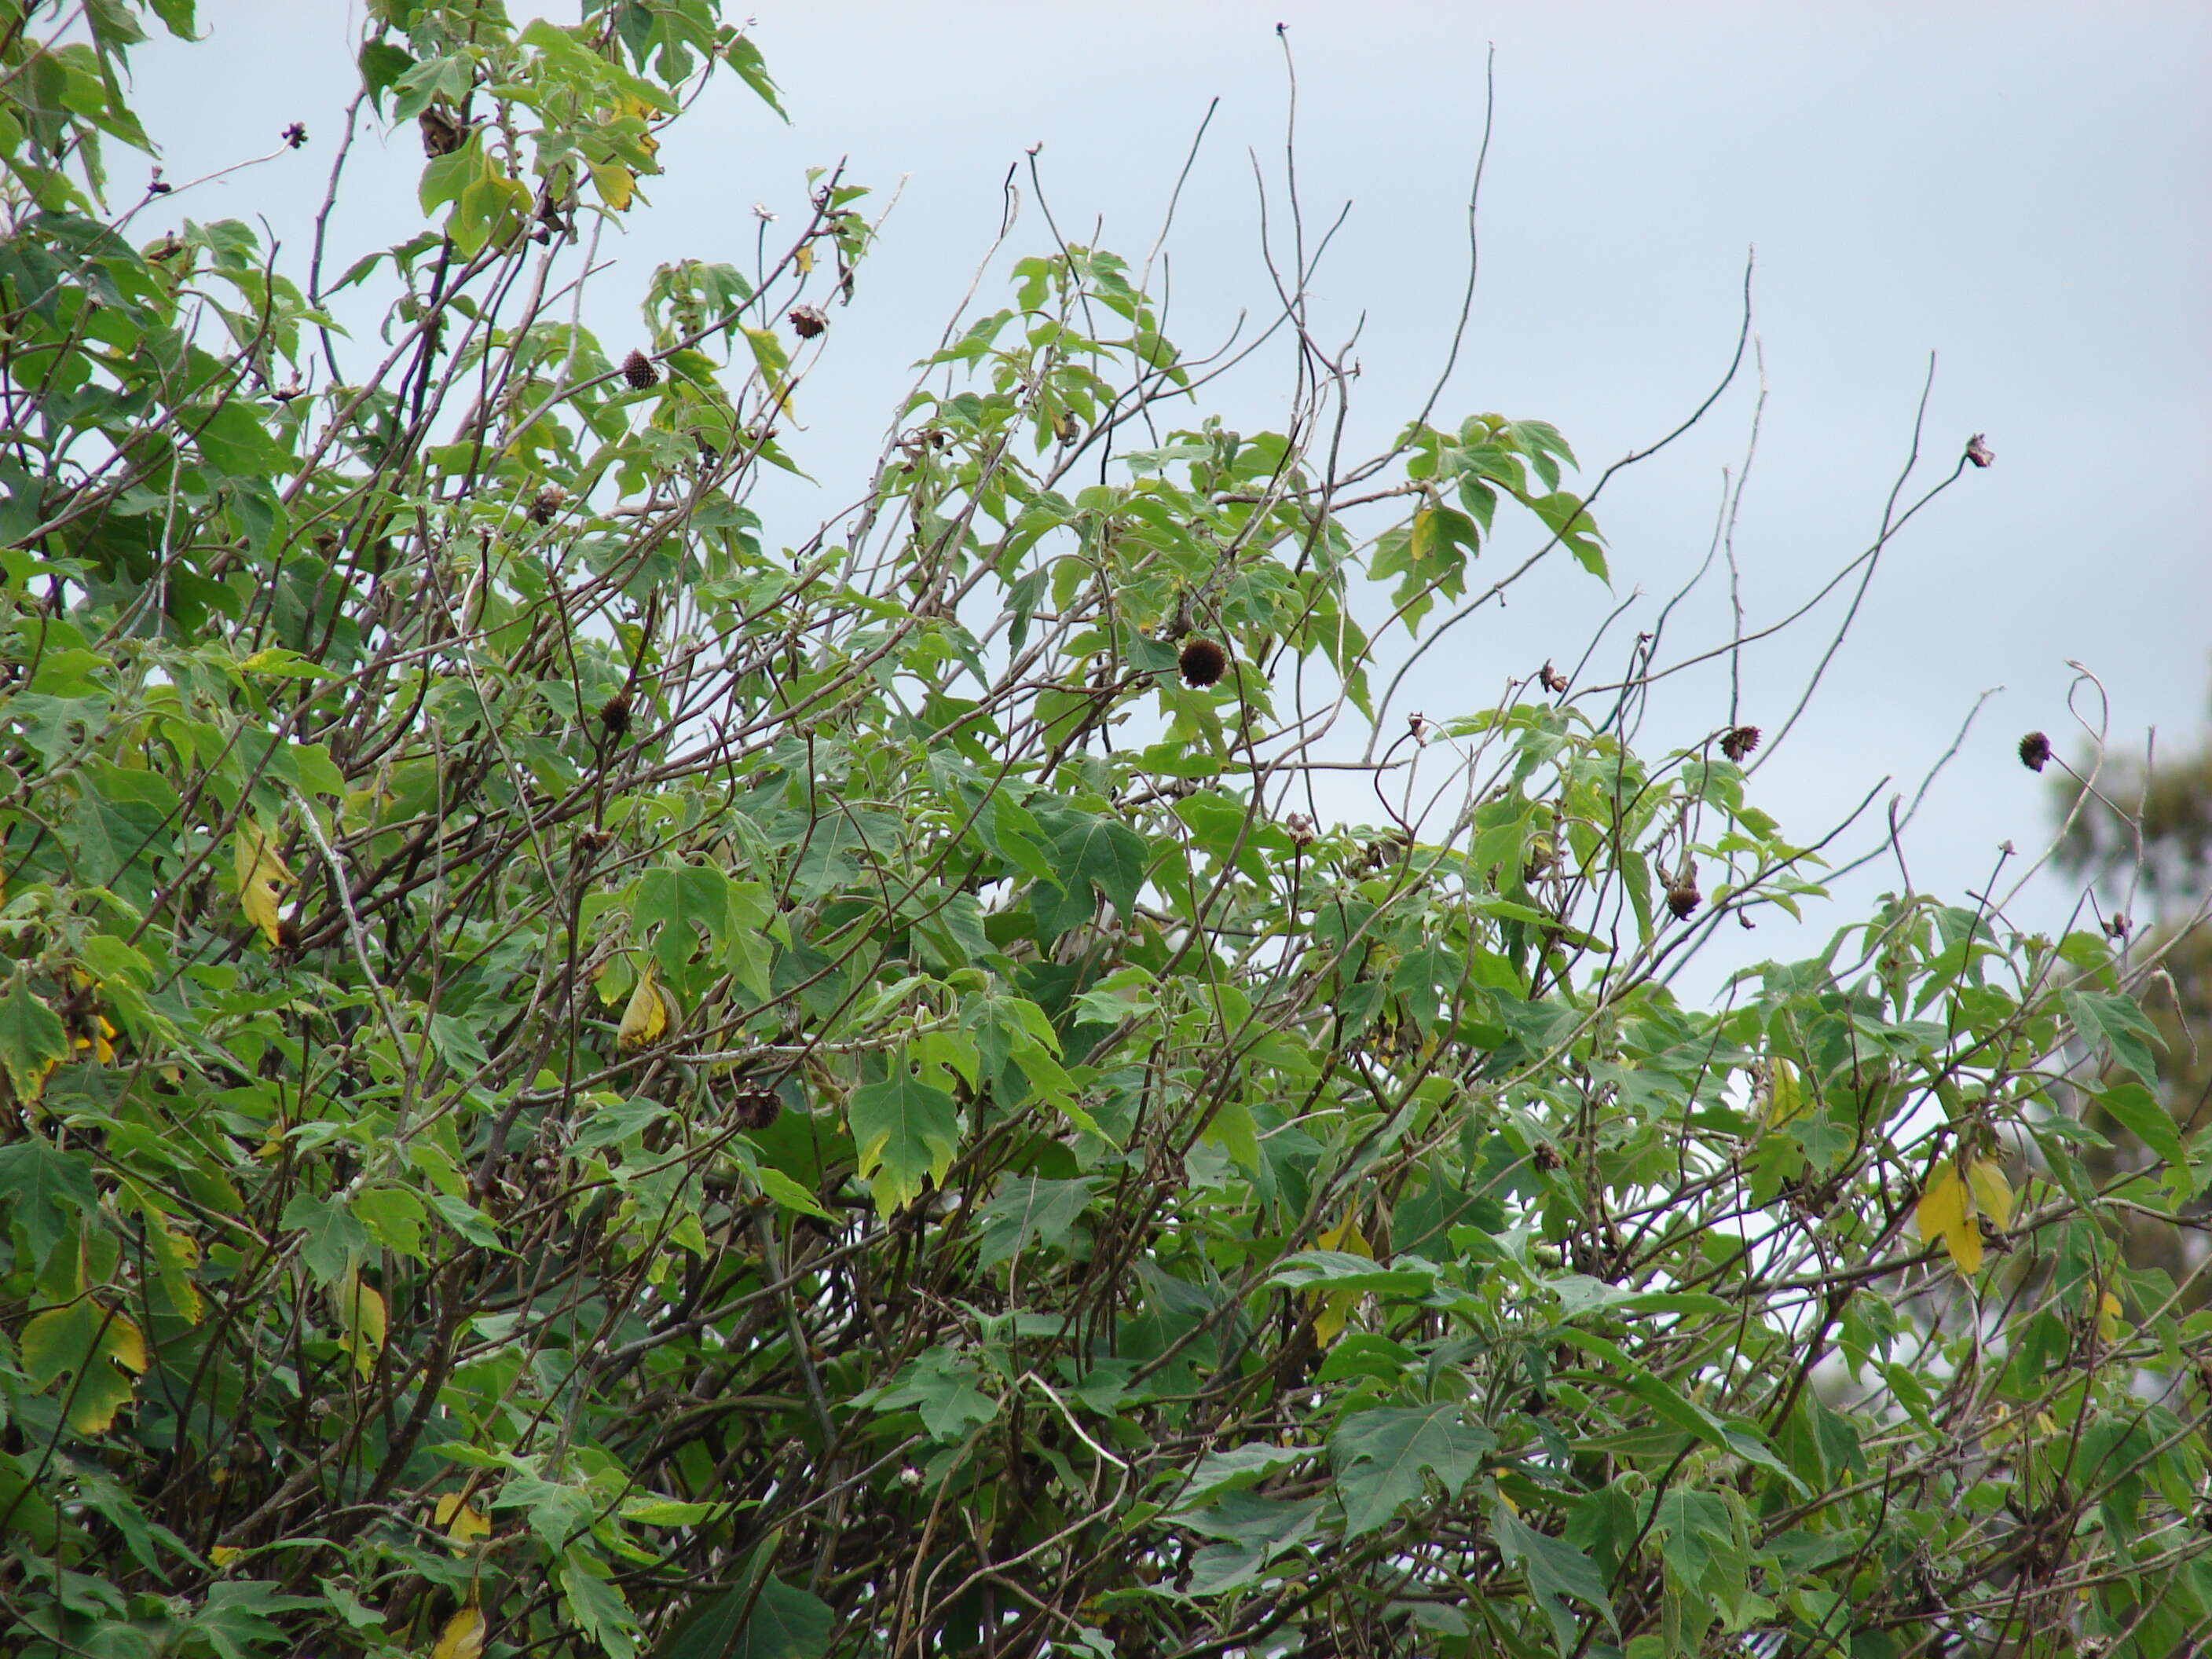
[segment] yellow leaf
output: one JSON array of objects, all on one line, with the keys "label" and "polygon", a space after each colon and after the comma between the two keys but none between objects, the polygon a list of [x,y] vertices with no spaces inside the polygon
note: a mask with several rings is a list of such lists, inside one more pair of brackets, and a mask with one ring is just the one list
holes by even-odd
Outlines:
[{"label": "yellow leaf", "polygon": [[478,1607],[464,1607],[449,1618],[432,1652],[431,1659],[480,1659],[485,1644],[486,1629],[484,1618]]},{"label": "yellow leaf", "polygon": [[801,274],[811,274],[816,260],[811,243],[801,242],[793,252],[793,260]]},{"label": "yellow leaf", "polygon": [[19,1337],[19,1353],[37,1387],[44,1389],[65,1376],[70,1379],[62,1390],[69,1425],[85,1435],[104,1432],[134,1395],[133,1374],[143,1374],[148,1364],[143,1334],[131,1321],[87,1297],[71,1303],[38,1313],[23,1324]]},{"label": "yellow leaf", "polygon": [[659,1040],[670,1027],[670,1000],[657,982],[653,964],[649,960],[641,974],[623,1012],[617,1031],[618,1044],[629,1049],[642,1048]]},{"label": "yellow leaf", "polygon": [[2098,1334],[2101,1341],[2111,1342],[2118,1339],[2123,1305],[2118,1298],[2110,1291],[2105,1291],[2097,1298],[2096,1318]]},{"label": "yellow leaf", "polygon": [[227,1565],[242,1554],[242,1550],[237,1547],[218,1545],[210,1547],[209,1553],[211,1562],[218,1567]]},{"label": "yellow leaf", "polygon": [[[1363,1293],[1355,1290],[1308,1293],[1310,1304],[1316,1308],[1315,1329],[1316,1341],[1324,1347],[1331,1346],[1343,1332]],[[1372,1249],[1358,1225],[1357,1209],[1348,1210],[1341,1224],[1320,1234],[1316,1241],[1319,1248],[1374,1260]]]},{"label": "yellow leaf", "polygon": [[1931,1243],[1940,1237],[1958,1270],[1970,1277],[1978,1273],[1982,1263],[1982,1241],[1971,1213],[1972,1204],[1968,1190],[1948,1160],[1944,1159],[1929,1179],[1915,1211],[1915,1224],[1923,1242]]},{"label": "yellow leaf", "polygon": [[126,1183],[143,1223],[148,1252],[153,1261],[162,1292],[173,1312],[195,1326],[202,1317],[202,1300],[191,1274],[202,1258],[197,1238],[178,1229],[173,1219],[134,1182]]},{"label": "yellow leaf", "polygon": [[387,1309],[379,1291],[361,1283],[357,1273],[349,1271],[332,1286],[330,1293],[342,1334],[342,1345],[354,1360],[358,1373],[368,1376],[383,1348],[387,1329]]},{"label": "yellow leaf", "polygon": [[235,838],[234,854],[240,907],[248,920],[261,930],[270,945],[279,943],[283,920],[279,913],[284,890],[297,882],[275,849],[273,840],[255,820],[242,822]]},{"label": "yellow leaf", "polygon": [[1967,1182],[1974,1202],[1981,1214],[1986,1215],[2000,1230],[2008,1224],[2014,1196],[1999,1164],[1994,1159],[1977,1158],[1968,1167]]},{"label": "yellow leaf", "polygon": [[1777,1057],[1770,1064],[1765,1127],[1776,1129],[1802,1115],[1811,1099],[1795,1066],[1789,1061]]},{"label": "yellow leaf", "polygon": [[594,162],[590,165],[590,171],[599,194],[608,207],[617,212],[627,210],[632,204],[635,191],[635,176],[629,168],[614,162]]},{"label": "yellow leaf", "polygon": [[473,1504],[457,1493],[441,1495],[437,1500],[434,1510],[434,1524],[446,1529],[455,1547],[454,1554],[464,1554],[472,1540],[489,1536],[492,1529],[489,1520]]}]

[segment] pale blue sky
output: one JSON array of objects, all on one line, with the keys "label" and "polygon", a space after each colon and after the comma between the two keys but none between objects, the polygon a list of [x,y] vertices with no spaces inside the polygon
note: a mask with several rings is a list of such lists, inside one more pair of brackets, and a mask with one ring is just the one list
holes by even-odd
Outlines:
[{"label": "pale blue sky", "polygon": [[[825,489],[772,498],[771,539],[795,543],[856,492],[890,411],[1000,221],[1001,179],[1035,143],[1062,230],[1142,257],[1207,100],[1223,100],[1177,220],[1170,334],[1195,349],[1263,301],[1251,153],[1279,186],[1285,81],[1273,24],[1287,22],[1300,73],[1300,176],[1310,220],[1353,211],[1316,286],[1324,335],[1364,325],[1355,426],[1372,443],[1416,408],[1440,360],[1464,270],[1463,205],[1480,125],[1484,52],[1497,45],[1498,118],[1482,210],[1483,273],[1472,335],[1439,416],[1493,410],[1558,423],[1590,471],[1667,431],[1711,388],[1734,343],[1745,251],[1757,245],[1756,318],[1770,385],[1765,430],[1736,538],[1753,624],[1784,611],[1870,540],[1904,452],[1930,348],[1941,355],[1925,441],[1938,477],[1971,432],[1986,431],[1998,465],[1966,477],[1893,548],[1820,699],[1758,783],[1761,801],[1808,839],[1889,771],[1909,793],[1984,687],[2002,684],[1908,843],[1917,884],[1951,894],[1980,884],[2003,839],[2027,849],[2047,828],[2044,785],[2014,758],[2021,733],[2045,727],[2069,757],[2084,750],[2063,709],[2073,657],[2104,679],[2121,742],[2194,738],[2212,684],[2212,9],[2185,5],[787,5],[761,0],[754,33],[784,90],[791,125],[728,89],[674,135],[592,307],[618,352],[652,265],[666,258],[750,258],[756,199],[797,216],[805,167],[848,157],[848,176],[904,195],[811,385],[798,451]],[[291,239],[319,191],[349,82],[357,6],[221,0],[203,8],[218,47],[146,52],[138,90],[173,180],[265,148],[284,121],[303,119],[316,141],[299,155],[177,201],[196,218],[264,212]],[[1600,509],[1632,632],[1705,554],[1723,470],[1741,461],[1755,388],[1748,376],[1696,434],[1612,484]],[[1438,717],[1493,702],[1504,676],[1577,654],[1606,596],[1565,568],[1479,617],[1421,665],[1402,704]],[[422,158],[412,129],[362,146],[360,196],[339,222],[340,262],[396,235]],[[1746,659],[1746,719],[1778,721],[1826,635],[1808,629]],[[1698,736],[1726,717],[1724,675],[1673,680],[1644,729],[1649,746]],[[1288,366],[1276,353],[1221,393],[1231,425],[1270,423]],[[1669,624],[1679,647],[1726,639],[1725,588],[1711,585]],[[1048,241],[1032,208],[1012,239],[1017,254]],[[2064,896],[2049,888],[2019,918],[2048,923]],[[1767,928],[1742,948],[1791,948]]]}]

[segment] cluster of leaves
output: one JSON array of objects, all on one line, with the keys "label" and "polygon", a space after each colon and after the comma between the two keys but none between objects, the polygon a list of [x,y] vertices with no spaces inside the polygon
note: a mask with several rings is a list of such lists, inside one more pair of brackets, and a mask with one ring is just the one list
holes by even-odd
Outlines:
[{"label": "cluster of leaves", "polygon": [[[1280,433],[1158,429],[1205,385],[1121,261],[1074,246],[1015,265],[1013,300],[933,356],[858,509],[773,551],[746,498],[819,351],[870,240],[854,186],[817,179],[801,232],[775,263],[669,266],[646,289],[644,342],[619,362],[573,319],[587,227],[629,210],[693,79],[726,66],[773,103],[757,54],[704,0],[615,1],[518,31],[483,0],[378,0],[355,114],[417,125],[431,230],[303,289],[246,226],[183,222],[144,242],[106,204],[100,140],[143,146],[119,88],[141,17],[125,0],[82,8],[88,41],[60,44],[0,3],[0,142],[9,173],[0,263],[1,1074],[0,1610],[26,1654],[750,1655],[1693,1654],[1727,1640],[1790,1653],[2180,1651],[2211,1620],[2197,1316],[2116,1248],[2116,1216],[2172,1216],[2209,1172],[2151,1093],[2154,1039],[2107,936],[2014,937],[1986,909],[1908,894],[1699,1011],[1665,982],[1718,927],[1820,898],[1815,857],[1745,799],[1743,727],[1639,758],[1623,711],[1550,672],[1382,743],[1370,583],[1411,631],[1513,534],[1604,575],[1606,554],[1553,428],[1486,415],[1340,466],[1328,417],[1349,377],[1295,326],[1306,391]],[[2092,1180],[2085,1101],[2151,1145],[2156,1161]],[[339,329],[332,296],[392,289],[380,356]],[[1373,786],[1379,826],[1337,823],[1337,777]]]}]

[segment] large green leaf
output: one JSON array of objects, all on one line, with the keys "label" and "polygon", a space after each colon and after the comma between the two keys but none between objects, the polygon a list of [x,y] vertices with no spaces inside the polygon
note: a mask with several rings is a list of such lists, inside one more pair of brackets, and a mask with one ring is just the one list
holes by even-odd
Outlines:
[{"label": "large green leaf", "polygon": [[958,1146],[957,1109],[951,1094],[920,1080],[902,1060],[890,1079],[855,1090],[848,1106],[848,1122],[860,1160],[860,1174],[870,1182],[878,1212],[887,1217],[923,1194],[927,1182],[942,1182]]},{"label": "large green leaf", "polygon": [[1338,1488],[1343,1498],[1348,1536],[1372,1531],[1387,1523],[1402,1505],[1426,1496],[1426,1477],[1434,1477],[1448,1497],[1455,1495],[1498,1443],[1488,1430],[1465,1422],[1464,1407],[1454,1401],[1417,1407],[1380,1407],[1347,1417],[1331,1437],[1330,1449]]}]

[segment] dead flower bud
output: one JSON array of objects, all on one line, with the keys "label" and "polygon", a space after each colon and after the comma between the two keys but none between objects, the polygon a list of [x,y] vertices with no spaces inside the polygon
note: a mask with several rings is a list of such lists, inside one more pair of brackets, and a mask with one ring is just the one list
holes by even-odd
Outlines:
[{"label": "dead flower bud", "polygon": [[303,124],[296,121],[287,125],[281,133],[282,139],[288,147],[295,149],[301,148],[308,142],[308,134]]},{"label": "dead flower bud", "polygon": [[626,380],[633,389],[642,390],[654,386],[659,379],[659,370],[641,350],[632,349],[623,362],[622,369]]},{"label": "dead flower bud", "polygon": [[1752,724],[1734,727],[1722,738],[1720,745],[1723,753],[1730,761],[1738,763],[1756,749],[1761,738],[1760,728]]},{"label": "dead flower bud", "polygon": [[416,118],[425,154],[434,159],[451,154],[459,149],[465,141],[469,130],[463,123],[434,105],[422,110]]},{"label": "dead flower bud", "polygon": [[2020,742],[2018,750],[2021,763],[2030,769],[2039,773],[2052,757],[2053,753],[2050,739],[2044,732],[2037,730],[2026,735]]},{"label": "dead flower bud", "polygon": [[1693,877],[1686,876],[1666,890],[1666,903],[1671,914],[1678,920],[1687,920],[1701,902],[1702,895]]},{"label": "dead flower bud", "polygon": [[1546,1172],[1556,1170],[1561,1167],[1564,1160],[1559,1152],[1547,1142],[1538,1142],[1532,1150],[1530,1156],[1531,1163],[1537,1170]]},{"label": "dead flower bud", "polygon": [[618,738],[625,735],[630,728],[632,709],[631,700],[626,693],[617,693],[601,707],[599,717],[603,726],[610,736]]},{"label": "dead flower bud", "polygon": [[732,1118],[737,1127],[747,1131],[764,1128],[774,1121],[781,1111],[781,1101],[774,1090],[764,1086],[749,1085],[740,1088],[732,1101]]},{"label": "dead flower bud", "polygon": [[1210,687],[1220,680],[1227,667],[1227,655],[1219,645],[1203,638],[1193,638],[1183,646],[1178,658],[1178,666],[1184,681],[1194,689]]},{"label": "dead flower bud", "polygon": [[1965,451],[1966,459],[1978,468],[1986,468],[1992,465],[1995,459],[1994,452],[1987,446],[1983,434],[1977,433],[1968,439]]},{"label": "dead flower bud", "polygon": [[534,496],[529,509],[529,516],[534,523],[542,526],[549,524],[569,499],[568,493],[561,485],[549,483],[540,488]]},{"label": "dead flower bud", "polygon": [[2116,914],[2104,925],[2104,930],[2110,938],[2124,939],[2131,930],[2132,925],[2131,919],[2124,914]]},{"label": "dead flower bud", "polygon": [[1569,684],[1567,677],[1557,670],[1548,659],[1540,672],[1539,679],[1547,690],[1555,695],[1563,695],[1568,690]]},{"label": "dead flower bud", "polygon": [[1408,727],[1411,734],[1418,744],[1425,745],[1436,732],[1436,726],[1420,712],[1414,712],[1408,714]]},{"label": "dead flower bud", "polygon": [[1292,811],[1285,817],[1282,826],[1294,846],[1302,848],[1310,844],[1316,838],[1316,826],[1314,821],[1305,814]]},{"label": "dead flower bud", "polygon": [[811,305],[802,305],[793,308],[787,315],[787,319],[794,331],[802,338],[811,339],[822,334],[829,326],[829,319],[819,307]]}]

